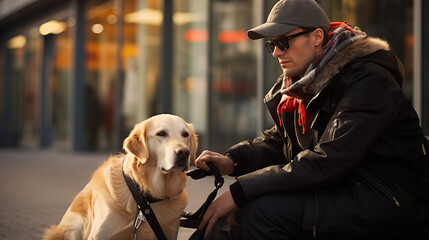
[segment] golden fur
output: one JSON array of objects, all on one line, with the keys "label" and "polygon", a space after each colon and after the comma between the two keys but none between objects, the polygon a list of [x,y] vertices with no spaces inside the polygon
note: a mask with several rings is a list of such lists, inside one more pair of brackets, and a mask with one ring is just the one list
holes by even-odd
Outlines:
[{"label": "golden fur", "polygon": [[[124,147],[126,154],[112,156],[95,171],[91,180],[75,198],[66,212],[58,226],[52,226],[46,231],[44,239],[129,239],[133,231],[134,221],[138,210],[137,205],[128,188],[122,174],[122,166],[126,174],[139,184],[140,188],[157,198],[165,200],[150,204],[165,234],[168,239],[177,239],[180,216],[187,203],[187,194],[185,189],[186,175],[184,170],[188,168],[190,163],[194,163],[196,157],[197,141],[192,125],[188,124],[182,119],[176,116],[163,114],[155,116],[135,126],[131,133],[124,142]],[[137,232],[137,239],[157,239],[147,222],[143,222]],[[189,157],[177,159],[178,149],[187,151]]]}]

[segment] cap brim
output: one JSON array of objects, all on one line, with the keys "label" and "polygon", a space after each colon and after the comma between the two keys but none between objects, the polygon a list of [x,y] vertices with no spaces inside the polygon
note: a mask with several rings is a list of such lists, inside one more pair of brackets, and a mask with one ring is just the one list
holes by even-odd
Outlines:
[{"label": "cap brim", "polygon": [[273,37],[280,36],[297,28],[297,26],[290,25],[286,24],[274,23],[265,23],[261,25],[260,25],[249,30],[247,32],[248,37],[253,40],[258,39],[265,37]]}]

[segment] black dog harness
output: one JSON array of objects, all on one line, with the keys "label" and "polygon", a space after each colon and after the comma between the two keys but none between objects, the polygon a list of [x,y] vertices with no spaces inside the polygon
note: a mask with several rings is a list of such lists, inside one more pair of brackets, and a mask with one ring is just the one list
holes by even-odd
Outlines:
[{"label": "black dog harness", "polygon": [[150,194],[146,193],[142,193],[142,192],[138,184],[133,181],[129,176],[125,174],[122,166],[122,173],[130,191],[138,206],[139,210],[135,220],[133,233],[131,234],[131,239],[135,240],[137,236],[136,231],[140,226],[142,222],[147,221],[156,235],[157,239],[162,240],[167,240],[167,239],[153,211],[150,205],[151,203],[155,203],[164,200],[162,199],[153,198]]},{"label": "black dog harness", "polygon": [[[167,239],[150,205],[150,204],[162,201],[162,199],[153,198],[150,194],[142,192],[138,184],[133,181],[123,170],[124,159],[122,163],[122,170],[123,176],[132,195],[138,205],[139,211],[135,219],[134,228],[131,238],[132,240],[136,239],[137,235],[136,233],[142,222],[147,221],[154,232],[158,240],[167,240]],[[210,175],[215,175],[215,186],[201,207],[194,213],[184,212],[180,221],[180,226],[190,228],[197,228],[210,204],[211,204],[216,196],[218,191],[224,185],[224,180],[219,171],[211,162],[206,163],[210,167],[211,171],[205,171],[201,169],[196,169],[185,173],[193,179],[200,179]],[[205,232],[205,226],[204,229],[195,231],[189,239],[202,239]]]}]

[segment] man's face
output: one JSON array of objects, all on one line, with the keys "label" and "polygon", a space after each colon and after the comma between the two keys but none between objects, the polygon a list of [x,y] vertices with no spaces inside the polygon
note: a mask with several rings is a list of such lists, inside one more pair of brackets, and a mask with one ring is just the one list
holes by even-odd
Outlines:
[{"label": "man's face", "polygon": [[[288,41],[289,45],[289,49],[282,51],[279,47],[275,46],[273,53],[272,52],[273,57],[277,58],[285,76],[288,77],[302,77],[304,74],[307,68],[321,50],[321,41],[319,45],[319,42],[314,31],[307,34],[304,34],[291,39]],[[287,37],[305,30],[301,28],[297,28],[281,36],[277,37],[270,38],[270,40],[274,40],[280,37]]]}]

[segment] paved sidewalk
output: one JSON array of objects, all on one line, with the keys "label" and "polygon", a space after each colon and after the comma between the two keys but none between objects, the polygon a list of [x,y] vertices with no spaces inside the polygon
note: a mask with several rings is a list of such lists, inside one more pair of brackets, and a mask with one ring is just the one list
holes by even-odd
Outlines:
[{"label": "paved sidewalk", "polygon": [[[107,160],[109,154],[102,154],[61,152],[53,150],[10,150],[0,149],[0,240],[20,240],[41,239],[45,229],[51,225],[58,223],[76,194],[87,184],[93,172],[103,161]],[[213,177],[209,177],[197,181],[189,178],[187,184],[187,189],[189,197],[187,211],[195,211],[203,203],[213,187]],[[194,229],[180,228],[178,240],[188,239]],[[219,196],[233,182],[232,178],[226,177],[224,186],[220,191]]]}]

